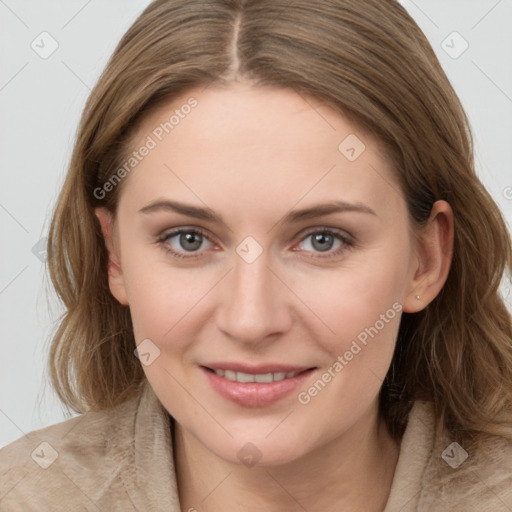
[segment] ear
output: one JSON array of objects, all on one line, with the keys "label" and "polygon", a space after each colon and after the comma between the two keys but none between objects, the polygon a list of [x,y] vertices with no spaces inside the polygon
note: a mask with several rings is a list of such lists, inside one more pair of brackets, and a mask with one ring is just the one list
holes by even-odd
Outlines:
[{"label": "ear", "polygon": [[440,200],[434,203],[429,219],[426,225],[418,235],[416,242],[416,251],[413,270],[414,274],[409,288],[409,292],[404,302],[403,311],[409,313],[417,312],[423,309],[438,295],[446,281],[452,261],[454,232],[453,221],[453,213],[449,203]]},{"label": "ear", "polygon": [[109,287],[112,294],[118,301],[122,305],[128,305],[126,290],[122,270],[120,256],[114,226],[114,221],[112,213],[106,207],[99,207],[95,209],[95,213],[100,223],[103,236],[108,254],[108,273]]}]

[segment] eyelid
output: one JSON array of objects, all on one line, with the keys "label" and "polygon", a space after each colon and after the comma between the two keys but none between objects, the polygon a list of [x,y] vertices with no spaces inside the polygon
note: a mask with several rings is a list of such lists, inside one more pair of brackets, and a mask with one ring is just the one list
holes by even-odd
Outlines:
[{"label": "eyelid", "polygon": [[301,241],[306,237],[312,234],[319,233],[329,233],[337,236],[348,241],[354,241],[353,237],[347,232],[338,228],[336,228],[325,226],[319,226],[310,228],[300,233]]},{"label": "eyelid", "polygon": [[183,232],[196,232],[211,241],[211,238],[208,232],[204,229],[200,227],[196,226],[180,226],[175,228],[171,228],[163,231],[158,238],[164,240]]}]

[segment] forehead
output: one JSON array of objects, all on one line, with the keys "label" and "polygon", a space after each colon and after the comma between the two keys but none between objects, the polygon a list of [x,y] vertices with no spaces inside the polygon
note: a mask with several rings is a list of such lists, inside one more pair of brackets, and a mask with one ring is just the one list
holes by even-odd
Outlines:
[{"label": "forehead", "polygon": [[[172,145],[177,149],[189,149],[201,143],[207,145],[222,143],[223,149],[234,139],[237,143],[228,148],[233,152],[256,148],[260,154],[267,149],[273,151],[280,148],[284,150],[292,148],[304,154],[311,152],[311,144],[318,146],[323,141],[323,150],[336,154],[338,150],[337,140],[357,130],[342,116],[315,98],[300,94],[290,89],[270,87],[256,87],[243,83],[236,82],[225,88],[213,87],[195,88],[163,105],[144,120],[138,132],[139,143],[146,134],[151,134],[161,143],[172,138]],[[310,142],[303,147],[302,142]],[[192,107],[188,107],[192,103],[196,104]]]},{"label": "forehead", "polygon": [[221,203],[227,197],[249,205],[277,203],[290,208],[302,198],[311,202],[333,197],[336,193],[341,200],[373,202],[385,201],[400,195],[391,171],[377,141],[319,100],[301,95],[290,89],[255,87],[242,83],[235,83],[226,88],[209,87],[192,89],[160,107],[144,120],[133,140],[132,151],[149,144],[151,148],[130,174],[126,188],[137,196],[141,202],[153,200],[157,196],[183,194],[193,201],[203,197]]}]

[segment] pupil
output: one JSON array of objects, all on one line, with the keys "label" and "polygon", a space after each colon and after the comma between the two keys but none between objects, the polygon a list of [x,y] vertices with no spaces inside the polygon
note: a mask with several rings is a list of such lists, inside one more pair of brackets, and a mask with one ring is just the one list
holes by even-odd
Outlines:
[{"label": "pupil", "polygon": [[[332,236],[330,235],[322,234],[318,234],[313,237],[313,245],[317,250],[321,251],[325,251],[329,250],[331,245],[332,245]],[[320,242],[320,245],[315,245]]]}]

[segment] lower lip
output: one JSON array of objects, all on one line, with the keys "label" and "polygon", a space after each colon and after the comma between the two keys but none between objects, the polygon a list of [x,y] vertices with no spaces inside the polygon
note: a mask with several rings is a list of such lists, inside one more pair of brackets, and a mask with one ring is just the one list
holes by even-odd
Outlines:
[{"label": "lower lip", "polygon": [[307,370],[297,376],[270,383],[242,383],[235,381],[231,381],[212,372],[203,367],[199,368],[205,373],[213,389],[225,398],[239,405],[247,407],[262,407],[273,404],[291,393],[302,385],[311,375],[314,371],[314,369]]}]

